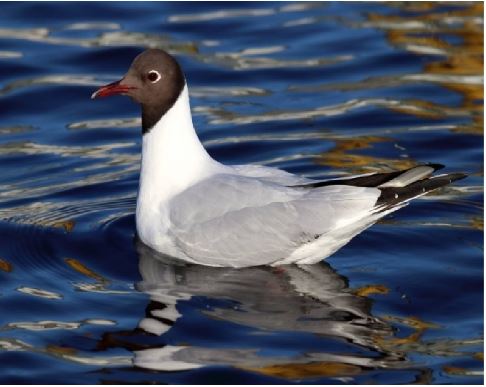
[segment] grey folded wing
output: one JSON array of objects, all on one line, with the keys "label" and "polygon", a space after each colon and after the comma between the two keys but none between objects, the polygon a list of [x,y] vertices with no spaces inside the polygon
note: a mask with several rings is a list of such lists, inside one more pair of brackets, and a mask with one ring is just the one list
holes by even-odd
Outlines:
[{"label": "grey folded wing", "polygon": [[222,266],[246,266],[272,263],[285,258],[302,245],[313,241],[320,236],[369,215],[374,207],[380,191],[374,188],[343,186],[330,186],[313,189],[293,188],[262,180],[235,175],[216,175],[189,188],[172,199],[170,203],[170,223],[169,234],[172,242],[188,256],[207,265]]}]

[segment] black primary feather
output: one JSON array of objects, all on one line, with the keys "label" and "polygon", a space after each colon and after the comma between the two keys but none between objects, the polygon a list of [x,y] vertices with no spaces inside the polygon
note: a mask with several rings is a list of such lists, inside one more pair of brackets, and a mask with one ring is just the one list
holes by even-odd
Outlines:
[{"label": "black primary feather", "polygon": [[466,173],[455,173],[437,176],[427,177],[409,184],[403,187],[379,187],[382,185],[400,176],[409,171],[418,167],[424,166],[433,168],[433,172],[443,168],[443,164],[422,164],[405,170],[374,174],[349,178],[320,181],[314,183],[291,186],[310,189],[334,185],[344,185],[360,187],[375,187],[381,190],[381,194],[376,203],[376,207],[384,210],[416,197],[427,193],[438,188],[445,186],[453,182],[467,177]]},{"label": "black primary feather", "polygon": [[404,187],[390,187],[378,188],[381,190],[381,194],[377,201],[376,205],[377,207],[384,206],[385,208],[389,208],[400,203],[447,185],[453,182],[467,177],[467,174],[463,173],[454,173],[423,179],[410,184]]}]

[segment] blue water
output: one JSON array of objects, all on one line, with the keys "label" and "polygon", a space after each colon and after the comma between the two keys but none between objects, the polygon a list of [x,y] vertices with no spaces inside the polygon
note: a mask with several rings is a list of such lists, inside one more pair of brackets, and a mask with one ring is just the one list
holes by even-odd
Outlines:
[{"label": "blue water", "polygon": [[[7,384],[103,383],[270,384],[279,383],[364,384],[432,383],[481,384],[483,367],[483,3],[238,3],[121,3],[14,3],[1,3],[0,26],[0,382]],[[466,171],[470,177],[419,199],[366,231],[321,264],[306,268],[251,268],[242,270],[183,267],[162,260],[135,241],[134,210],[138,184],[140,147],[139,109],[127,98],[116,97],[92,102],[90,95],[98,86],[120,78],[138,53],[148,47],[166,48],[180,60],[189,81],[195,126],[212,157],[229,164],[259,163],[317,179],[404,168],[423,162],[445,163],[445,172]]]}]

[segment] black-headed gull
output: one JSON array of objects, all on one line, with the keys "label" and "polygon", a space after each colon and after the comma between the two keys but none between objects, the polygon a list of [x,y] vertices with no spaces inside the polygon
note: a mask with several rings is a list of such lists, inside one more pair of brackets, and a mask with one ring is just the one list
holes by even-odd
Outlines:
[{"label": "black-headed gull", "polygon": [[126,74],[121,80],[102,87],[93,94],[92,98],[117,94],[128,95],[142,106],[142,155],[140,181],[136,212],[136,225],[139,238],[148,246],[158,251],[186,262],[212,266],[246,267],[259,265],[314,264],[335,252],[355,236],[387,214],[404,206],[409,200],[466,176],[461,173],[431,176],[441,165],[422,165],[403,171],[365,175],[335,180],[317,181],[297,176],[279,169],[255,165],[224,165],[211,158],[200,142],[193,126],[186,80],[180,66],[172,56],[160,49],[150,49],[137,56]]}]

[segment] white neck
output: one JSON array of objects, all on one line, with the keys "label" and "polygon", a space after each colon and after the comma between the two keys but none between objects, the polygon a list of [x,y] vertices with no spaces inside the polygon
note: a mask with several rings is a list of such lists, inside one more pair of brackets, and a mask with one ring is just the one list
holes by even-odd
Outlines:
[{"label": "white neck", "polygon": [[158,206],[197,181],[215,172],[218,168],[223,166],[211,158],[200,142],[193,126],[187,87],[186,85],[176,102],[154,126],[149,132],[143,135],[141,168],[139,192],[137,207],[147,205],[151,207]]}]

